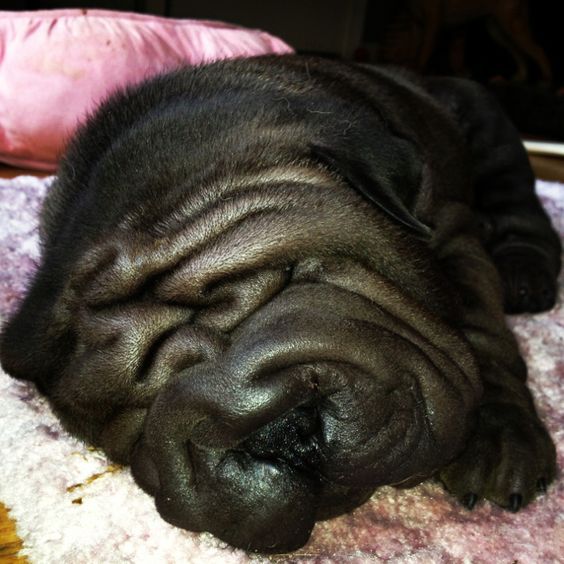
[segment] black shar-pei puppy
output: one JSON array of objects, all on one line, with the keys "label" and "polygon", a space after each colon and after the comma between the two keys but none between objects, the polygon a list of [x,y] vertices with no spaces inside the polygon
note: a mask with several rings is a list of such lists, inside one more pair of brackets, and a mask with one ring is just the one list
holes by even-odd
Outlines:
[{"label": "black shar-pei puppy", "polygon": [[539,311],[553,306],[561,246],[533,190],[534,179],[517,133],[484,91],[471,83],[452,79],[421,80],[397,71],[291,56],[223,62],[162,76],[109,99],[73,141],[42,211],[43,260],[23,304],[3,332],[1,364],[15,377],[35,381],[69,431],[104,449],[116,461],[129,464],[139,485],[155,497],[158,511],[169,522],[193,531],[207,530],[239,548],[268,552],[295,550],[306,542],[315,522],[353,509],[384,484],[411,486],[435,474],[469,509],[482,497],[515,511],[532,500],[555,476],[555,451],[526,386],[526,368],[502,311]]}]

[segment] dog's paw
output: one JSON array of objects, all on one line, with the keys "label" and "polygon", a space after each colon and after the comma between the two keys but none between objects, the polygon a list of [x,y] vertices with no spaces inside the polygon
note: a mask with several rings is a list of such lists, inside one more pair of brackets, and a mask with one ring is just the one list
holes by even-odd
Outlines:
[{"label": "dog's paw", "polygon": [[485,498],[504,508],[514,512],[527,505],[539,493],[544,493],[549,483],[554,479],[556,471],[556,455],[554,446],[547,432],[538,419],[520,408],[509,404],[490,404],[480,408],[477,425],[465,449],[460,456],[441,471],[438,476],[447,489],[459,499],[468,509],[472,509],[479,499]]},{"label": "dog's paw", "polygon": [[494,255],[494,261],[502,279],[504,290],[504,308],[506,312],[511,314],[528,312],[533,313],[548,310],[554,306],[557,296],[557,282],[554,270],[546,256],[533,247],[525,246],[513,246]]}]

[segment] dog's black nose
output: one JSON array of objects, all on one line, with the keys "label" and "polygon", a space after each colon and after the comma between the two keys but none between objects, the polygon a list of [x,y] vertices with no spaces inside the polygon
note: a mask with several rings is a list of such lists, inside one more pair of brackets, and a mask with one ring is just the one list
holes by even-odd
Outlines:
[{"label": "dog's black nose", "polygon": [[316,473],[319,464],[320,456],[319,444],[321,425],[317,408],[311,404],[295,408],[282,417],[274,420],[251,435],[241,446],[255,457],[266,459],[276,459],[283,460],[298,470],[308,473]]}]

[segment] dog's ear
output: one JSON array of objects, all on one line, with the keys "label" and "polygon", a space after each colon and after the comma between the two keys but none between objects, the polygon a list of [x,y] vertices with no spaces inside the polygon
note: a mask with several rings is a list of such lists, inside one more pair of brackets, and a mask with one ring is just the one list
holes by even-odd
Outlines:
[{"label": "dog's ear", "polygon": [[397,222],[409,228],[420,238],[426,239],[430,237],[431,229],[417,218],[411,210],[417,192],[412,190],[415,183],[413,178],[414,168],[408,160],[400,160],[399,165],[403,170],[394,170],[388,163],[384,164],[357,159],[346,153],[318,145],[310,146],[312,158],[322,164],[345,180],[352,187],[359,192]]}]

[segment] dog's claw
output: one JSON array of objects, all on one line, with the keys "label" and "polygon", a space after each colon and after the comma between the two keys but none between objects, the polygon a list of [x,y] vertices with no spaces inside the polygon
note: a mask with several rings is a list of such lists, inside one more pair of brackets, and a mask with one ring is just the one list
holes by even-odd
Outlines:
[{"label": "dog's claw", "polygon": [[509,508],[512,512],[516,512],[521,508],[523,499],[521,495],[519,494],[515,494],[515,493],[510,496],[509,501]]},{"label": "dog's claw", "polygon": [[462,502],[465,507],[471,511],[474,507],[478,499],[478,496],[474,493],[467,493],[463,498]]}]

